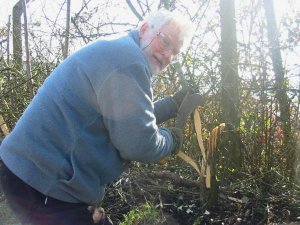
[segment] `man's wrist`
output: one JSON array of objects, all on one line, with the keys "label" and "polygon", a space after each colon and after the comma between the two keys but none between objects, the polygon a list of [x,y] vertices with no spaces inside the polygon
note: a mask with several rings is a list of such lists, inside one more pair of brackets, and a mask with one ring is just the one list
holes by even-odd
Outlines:
[{"label": "man's wrist", "polygon": [[181,150],[183,143],[183,134],[182,129],[175,127],[170,127],[169,130],[173,138],[173,149],[172,154],[176,154]]}]

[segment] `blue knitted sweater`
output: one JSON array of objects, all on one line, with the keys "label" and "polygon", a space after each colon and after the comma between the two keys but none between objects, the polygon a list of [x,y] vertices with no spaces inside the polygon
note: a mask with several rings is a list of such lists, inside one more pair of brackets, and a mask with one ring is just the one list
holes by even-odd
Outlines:
[{"label": "blue knitted sweater", "polygon": [[105,185],[119,177],[130,161],[154,162],[171,153],[173,149],[173,140],[169,131],[164,128],[160,128],[156,125],[176,115],[176,106],[169,96],[153,104],[153,96],[151,86],[151,79],[152,73],[145,55],[139,46],[138,30],[134,30],[127,35],[114,40],[97,40],[71,55],[55,69],[45,81],[17,123],[11,134],[4,139],[0,148],[1,158],[8,168],[21,179],[35,189],[48,196],[69,202],[83,202],[89,204],[98,203],[103,198]]}]

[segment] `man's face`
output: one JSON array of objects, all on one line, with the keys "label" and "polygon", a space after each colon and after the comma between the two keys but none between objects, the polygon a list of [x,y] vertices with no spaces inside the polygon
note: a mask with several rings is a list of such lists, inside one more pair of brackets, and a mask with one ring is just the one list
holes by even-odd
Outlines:
[{"label": "man's face", "polygon": [[164,69],[176,56],[178,54],[183,43],[179,39],[179,30],[177,27],[170,23],[163,25],[160,29],[156,30],[152,28],[146,23],[140,28],[140,43],[141,47],[145,53],[150,63],[153,73],[158,73]]}]

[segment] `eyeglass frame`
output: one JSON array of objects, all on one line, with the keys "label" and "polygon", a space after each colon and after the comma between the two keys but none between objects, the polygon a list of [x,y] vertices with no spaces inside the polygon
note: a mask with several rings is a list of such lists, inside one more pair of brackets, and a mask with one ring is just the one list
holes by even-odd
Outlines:
[{"label": "eyeglass frame", "polygon": [[167,51],[171,50],[172,52],[173,57],[176,58],[176,57],[179,53],[180,51],[173,46],[172,46],[170,38],[165,34],[163,32],[159,31],[156,35],[158,39],[158,42],[160,46],[163,49],[161,50]]}]

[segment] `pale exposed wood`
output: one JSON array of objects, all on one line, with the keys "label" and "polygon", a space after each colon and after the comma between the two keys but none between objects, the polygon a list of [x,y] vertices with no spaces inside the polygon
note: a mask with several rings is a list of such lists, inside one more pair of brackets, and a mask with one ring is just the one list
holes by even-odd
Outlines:
[{"label": "pale exposed wood", "polygon": [[1,114],[0,117],[0,124],[1,132],[2,132],[4,136],[6,136],[10,133],[9,129],[4,120]]}]

